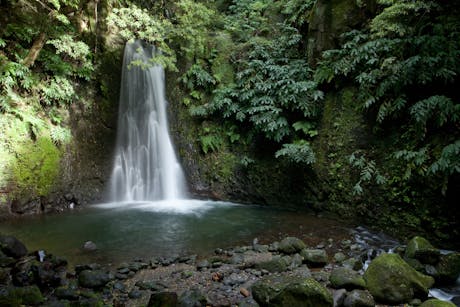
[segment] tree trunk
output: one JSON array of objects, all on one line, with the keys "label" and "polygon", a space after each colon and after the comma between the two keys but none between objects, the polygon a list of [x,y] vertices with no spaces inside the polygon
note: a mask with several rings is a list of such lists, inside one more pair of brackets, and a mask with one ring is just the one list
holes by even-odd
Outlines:
[{"label": "tree trunk", "polygon": [[43,32],[39,34],[39,35],[35,40],[27,55],[23,61],[23,64],[28,67],[30,67],[34,65],[34,63],[38,56],[46,41],[46,34]]}]

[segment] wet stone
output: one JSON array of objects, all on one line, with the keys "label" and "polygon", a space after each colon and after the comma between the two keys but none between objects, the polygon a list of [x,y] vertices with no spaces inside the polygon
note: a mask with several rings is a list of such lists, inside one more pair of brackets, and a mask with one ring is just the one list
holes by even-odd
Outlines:
[{"label": "wet stone", "polygon": [[139,281],[134,284],[142,290],[160,290],[164,289],[164,287],[153,281]]},{"label": "wet stone", "polygon": [[128,275],[126,274],[124,274],[116,273],[115,276],[116,279],[120,280],[124,280],[128,279]]},{"label": "wet stone", "polygon": [[132,299],[137,299],[141,297],[142,297],[143,293],[139,290],[133,289],[135,290],[130,291],[128,295],[129,298]]},{"label": "wet stone", "polygon": [[115,282],[113,285],[113,289],[116,291],[125,292],[126,290],[126,288],[124,284],[120,282]]},{"label": "wet stone", "polygon": [[201,260],[203,261],[199,261],[196,265],[198,270],[202,270],[207,268],[211,265],[210,264],[208,260]]},{"label": "wet stone", "polygon": [[128,274],[130,271],[130,269],[126,267],[120,269],[119,270],[118,268],[117,273],[122,274]]}]

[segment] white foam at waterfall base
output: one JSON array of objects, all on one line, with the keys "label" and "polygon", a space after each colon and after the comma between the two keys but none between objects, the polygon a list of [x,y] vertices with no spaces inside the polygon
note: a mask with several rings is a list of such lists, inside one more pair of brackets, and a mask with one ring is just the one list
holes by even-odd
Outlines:
[{"label": "white foam at waterfall base", "polygon": [[238,206],[238,204],[228,202],[203,200],[185,199],[176,199],[174,200],[146,201],[113,202],[93,205],[94,207],[106,209],[129,210],[138,210],[152,212],[156,212],[178,214],[189,214],[200,215],[211,209],[216,207],[233,206]]}]

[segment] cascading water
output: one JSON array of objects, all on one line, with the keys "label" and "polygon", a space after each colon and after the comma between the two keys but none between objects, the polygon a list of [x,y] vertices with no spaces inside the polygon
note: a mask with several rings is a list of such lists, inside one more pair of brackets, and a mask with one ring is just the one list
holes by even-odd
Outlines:
[{"label": "cascading water", "polygon": [[110,184],[110,196],[113,201],[140,201],[171,200],[183,198],[185,193],[185,181],[182,169],[176,157],[169,134],[166,108],[164,70],[158,65],[142,67],[144,65],[132,65],[133,62],[146,63],[155,55],[155,48],[140,41],[135,42],[126,44],[124,54],[120,96],[117,141],[114,164]]}]

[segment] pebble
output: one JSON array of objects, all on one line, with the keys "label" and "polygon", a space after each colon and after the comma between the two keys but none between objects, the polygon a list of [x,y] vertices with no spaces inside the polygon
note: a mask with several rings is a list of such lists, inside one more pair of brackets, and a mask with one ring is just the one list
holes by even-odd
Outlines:
[{"label": "pebble", "polygon": [[249,291],[245,288],[240,288],[240,293],[245,297],[251,296],[250,295]]}]

